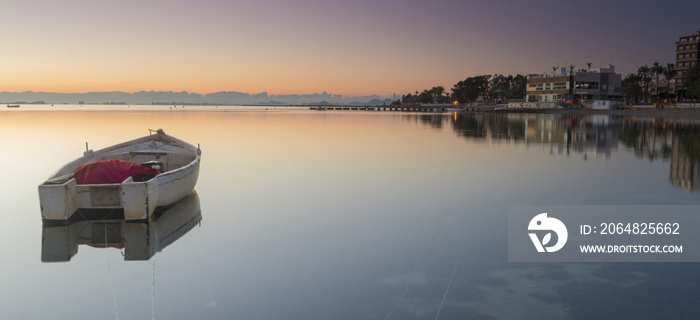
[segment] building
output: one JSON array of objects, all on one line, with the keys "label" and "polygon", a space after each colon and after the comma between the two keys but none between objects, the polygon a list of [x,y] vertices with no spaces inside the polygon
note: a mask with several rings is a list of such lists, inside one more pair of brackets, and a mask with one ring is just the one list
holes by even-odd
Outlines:
[{"label": "building", "polygon": [[676,81],[672,80],[670,81],[664,77],[659,77],[657,85],[655,77],[651,82],[649,89],[651,95],[654,96],[667,92],[674,92],[676,85],[675,86]]},{"label": "building", "polygon": [[575,73],[575,89],[574,94],[578,95],[579,99],[584,100],[609,100],[622,99],[624,94],[622,84],[622,75],[615,73],[615,65],[610,65],[606,68],[600,68],[589,71],[581,70]]},{"label": "building", "polygon": [[560,102],[565,100],[565,95],[572,94],[581,100],[602,100],[621,99],[623,95],[622,80],[622,75],[615,73],[614,65],[610,65],[606,68],[601,68],[589,70],[581,70],[574,71],[561,68],[552,72],[539,75],[528,75],[526,89],[526,102]]},{"label": "building", "polygon": [[692,35],[680,37],[676,44],[676,62],[675,67],[678,72],[675,78],[677,87],[682,87],[682,80],[686,72],[692,67],[700,62],[700,31],[696,31]]},{"label": "building", "polygon": [[550,73],[536,74],[538,75],[527,74],[525,98],[525,102],[553,102],[565,100],[563,96],[571,92],[572,73],[565,68],[562,68],[558,70],[554,70]]}]

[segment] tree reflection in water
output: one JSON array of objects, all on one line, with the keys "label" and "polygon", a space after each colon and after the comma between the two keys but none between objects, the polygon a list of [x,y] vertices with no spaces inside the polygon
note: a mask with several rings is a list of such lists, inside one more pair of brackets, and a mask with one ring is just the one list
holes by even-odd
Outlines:
[{"label": "tree reflection in water", "polygon": [[659,160],[670,163],[670,171],[669,180],[674,186],[683,188],[687,191],[694,191],[700,182],[700,122],[695,120],[659,118],[642,118],[601,115],[525,114],[521,113],[456,113],[450,114],[406,115],[407,119],[414,120],[436,129],[451,127],[457,135],[476,142],[501,143],[523,143],[527,146],[534,145],[541,146],[552,154],[562,154],[568,156],[580,153],[584,159],[601,156],[607,159],[621,146],[631,149],[636,157],[653,162]]}]

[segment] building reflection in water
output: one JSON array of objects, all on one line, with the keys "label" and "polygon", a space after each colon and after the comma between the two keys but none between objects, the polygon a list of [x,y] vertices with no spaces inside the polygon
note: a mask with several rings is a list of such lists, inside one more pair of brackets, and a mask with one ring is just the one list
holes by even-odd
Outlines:
[{"label": "building reflection in water", "polygon": [[584,158],[601,156],[609,159],[613,151],[617,151],[619,142],[620,128],[613,123],[609,116],[594,116],[590,117],[569,117],[565,118],[549,117],[532,117],[524,119],[526,132],[525,139],[528,145],[534,143],[540,145],[551,153],[568,155],[572,153],[584,154]]},{"label": "building reflection in water", "polygon": [[55,222],[45,222],[42,228],[42,241],[41,256],[42,262],[62,262],[69,261],[78,251],[79,245],[84,245],[101,248],[114,248],[123,249],[124,260],[148,260],[157,253],[179,239],[202,221],[199,197],[194,190],[189,196],[169,207],[162,210],[157,209],[153,219],[147,222],[126,222],[122,219],[108,220],[110,219],[69,221],[64,224],[59,224]]},{"label": "building reflection in water", "polygon": [[418,120],[424,124],[436,129],[447,128],[449,122],[456,134],[471,141],[494,143],[522,143],[529,147],[536,146],[550,154],[568,156],[577,154],[588,160],[590,157],[610,159],[621,145],[632,150],[637,158],[653,162],[659,160],[670,163],[670,181],[673,186],[682,188],[689,192],[696,191],[700,180],[700,122],[696,120],[626,117],[586,114],[574,115],[554,114],[494,113],[455,113],[446,115],[406,115],[405,117]]},{"label": "building reflection in water", "polygon": [[689,192],[698,191],[697,187],[700,182],[700,161],[697,150],[693,150],[690,148],[700,148],[700,141],[697,141],[697,134],[695,142],[691,137],[685,137],[678,135],[674,135],[672,141],[670,172],[669,180],[673,186],[682,188]]}]

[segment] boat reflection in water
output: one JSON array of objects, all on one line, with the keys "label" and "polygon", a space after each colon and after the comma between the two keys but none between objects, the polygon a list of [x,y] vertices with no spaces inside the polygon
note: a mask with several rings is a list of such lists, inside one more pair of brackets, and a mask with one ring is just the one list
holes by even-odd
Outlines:
[{"label": "boat reflection in water", "polygon": [[[42,262],[62,262],[69,261],[78,251],[79,245],[87,245],[100,248],[111,247],[123,249],[124,260],[148,260],[158,252],[180,238],[200,223],[202,218],[199,197],[193,190],[189,196],[169,206],[157,209],[152,218],[146,222],[127,222],[120,218],[118,212],[112,216],[103,217],[98,220],[81,218],[59,223],[44,220],[42,236]],[[94,218],[97,213],[88,211],[87,216]],[[74,216],[80,216],[82,212],[78,212]]]}]

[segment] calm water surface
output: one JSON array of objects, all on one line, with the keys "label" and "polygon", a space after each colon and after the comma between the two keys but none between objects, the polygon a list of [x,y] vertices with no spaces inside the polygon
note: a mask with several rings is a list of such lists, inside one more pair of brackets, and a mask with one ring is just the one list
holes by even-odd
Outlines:
[{"label": "calm water surface", "polygon": [[[700,310],[700,269],[694,263],[586,263],[507,263],[507,214],[509,205],[700,204],[698,169],[700,162],[700,126],[692,121],[552,115],[422,114],[379,112],[320,112],[289,108],[191,107],[175,109],[149,106],[83,110],[77,107],[33,108],[0,111],[0,149],[6,152],[0,163],[7,171],[1,189],[5,226],[0,236],[3,252],[0,294],[2,319],[443,319],[695,319]],[[40,216],[37,186],[61,165],[81,155],[86,145],[98,149],[148,134],[148,129],[163,128],[167,133],[201,146],[203,159],[195,198],[159,224],[127,225],[83,224],[60,229],[44,229]],[[81,243],[68,262],[41,262],[48,257],[42,249],[70,236]],[[144,239],[176,233],[181,224],[183,229],[158,248]],[[123,231],[125,248],[100,248],[101,239],[118,242]],[[142,260],[125,261],[140,249]],[[180,224],[173,216],[187,216]]]}]

